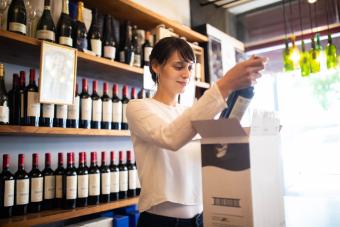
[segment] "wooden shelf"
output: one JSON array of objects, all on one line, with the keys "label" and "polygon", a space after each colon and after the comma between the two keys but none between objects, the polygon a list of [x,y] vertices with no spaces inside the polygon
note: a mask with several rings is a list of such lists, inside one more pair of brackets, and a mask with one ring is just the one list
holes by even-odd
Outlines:
[{"label": "wooden shelf", "polygon": [[195,42],[193,41],[202,42],[208,42],[208,37],[197,32],[192,30],[188,27],[183,25],[176,21],[170,20],[156,12],[150,10],[131,0],[116,0],[112,1],[104,0],[89,0],[84,3],[87,8],[92,8],[96,7],[102,12],[111,14],[115,17],[120,20],[128,20],[140,27],[144,29],[150,29],[155,28],[158,24],[163,24],[167,27],[173,28],[175,33],[176,33],[187,38],[188,41]]},{"label": "wooden shelf", "polygon": [[[132,85],[141,87],[143,83],[143,69],[141,68],[134,67],[118,62],[99,57],[93,56],[89,54],[78,51],[77,75],[89,78],[99,79],[112,82]],[[29,67],[40,68],[40,53],[41,41],[37,39],[6,31],[0,29],[0,61],[3,62]]]},{"label": "wooden shelf", "polygon": [[45,211],[35,214],[30,214],[23,216],[13,217],[8,219],[4,219],[0,220],[0,226],[3,227],[18,227],[18,226],[22,227],[38,225],[51,223],[61,221],[67,220],[73,218],[111,210],[136,204],[139,202],[137,196],[136,198],[126,199],[108,203],[104,204],[89,206],[82,208],[78,208],[70,210],[57,210]]},{"label": "wooden shelf", "polygon": [[130,137],[130,130],[110,130],[100,129],[102,130],[94,129],[84,129],[62,128],[56,128],[58,127],[51,128],[45,127],[23,126],[0,125],[0,135],[28,135],[51,136],[97,136],[120,137]]},{"label": "wooden shelf", "polygon": [[208,83],[197,81],[195,83],[196,87],[207,89],[210,88],[210,84]]}]

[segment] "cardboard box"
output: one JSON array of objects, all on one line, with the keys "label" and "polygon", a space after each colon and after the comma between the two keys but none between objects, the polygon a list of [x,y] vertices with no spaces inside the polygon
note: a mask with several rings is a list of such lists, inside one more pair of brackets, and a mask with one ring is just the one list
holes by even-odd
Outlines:
[{"label": "cardboard box", "polygon": [[255,125],[251,134],[249,128],[242,128],[237,119],[221,119],[217,120],[196,121],[192,123],[194,127],[202,137],[201,142],[202,166],[203,201],[204,227],[285,227],[283,199],[283,188],[282,167],[280,155],[280,139],[278,122],[263,121],[254,121],[260,124]]}]

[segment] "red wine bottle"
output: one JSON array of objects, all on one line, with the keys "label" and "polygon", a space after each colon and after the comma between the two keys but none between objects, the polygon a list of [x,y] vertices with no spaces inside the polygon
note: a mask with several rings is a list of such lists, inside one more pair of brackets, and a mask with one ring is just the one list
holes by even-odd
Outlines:
[{"label": "red wine bottle", "polygon": [[52,104],[43,103],[42,105],[41,103],[40,126],[49,127],[53,127],[54,115],[55,110],[55,106],[56,105]]},{"label": "red wine bottle", "polygon": [[83,17],[84,3],[81,1],[79,1],[78,4],[77,18],[73,31],[73,47],[79,50],[80,51],[87,50],[88,46],[87,39],[87,31],[85,26]]},{"label": "red wine bottle", "polygon": [[125,25],[123,30],[125,33],[125,38],[124,47],[121,49],[120,54],[120,61],[127,64],[131,66],[133,65],[134,57],[134,52],[132,42],[132,27],[129,21],[127,21]]},{"label": "red wine bottle", "polygon": [[8,11],[7,26],[9,31],[14,32],[21,34],[26,35],[27,30],[26,23],[26,10],[25,5],[23,0],[13,0],[10,5]]},{"label": "red wine bottle", "polygon": [[27,107],[25,101],[25,96],[26,78],[25,71],[20,71],[20,91],[19,89],[20,97],[20,125],[25,125],[25,118],[27,114]]},{"label": "red wine bottle", "polygon": [[102,117],[101,128],[104,129],[111,129],[112,119],[112,102],[111,98],[108,93],[108,83],[106,82],[104,82],[103,87],[102,106],[102,110],[103,112]]},{"label": "red wine bottle", "polygon": [[119,169],[115,162],[115,155],[114,151],[111,151],[110,154],[110,160],[111,160],[109,168],[110,168],[110,201],[113,201],[118,200],[119,196]]},{"label": "red wine bottle", "polygon": [[108,59],[113,60],[115,59],[116,53],[115,43],[113,38],[112,29],[112,16],[110,15],[105,15],[104,26],[104,31],[103,50],[103,56]]},{"label": "red wine bottle", "polygon": [[137,94],[136,89],[137,88],[133,87],[131,89],[131,94],[130,99],[133,100],[131,99],[136,99],[137,98]]},{"label": "red wine bottle", "polygon": [[152,51],[153,48],[151,44],[151,33],[148,31],[147,30],[145,37],[145,43],[144,43],[142,48],[143,50],[143,66],[149,66],[150,64],[150,55]]},{"label": "red wine bottle", "polygon": [[12,88],[8,93],[8,101],[10,113],[9,119],[9,123],[12,125],[19,125],[20,123],[20,86],[19,75],[15,73],[14,75],[13,73],[13,79]]},{"label": "red wine bottle", "polygon": [[3,157],[3,167],[0,180],[0,197],[1,195],[0,202],[0,217],[3,218],[7,218],[12,216],[12,214],[14,203],[14,187],[15,183],[14,176],[10,171],[9,169],[10,161],[10,157],[8,154],[4,154]]},{"label": "red wine bottle", "polygon": [[67,114],[67,105],[55,105],[55,114],[54,123],[54,127],[57,127],[66,128]]},{"label": "red wine bottle", "polygon": [[9,115],[8,98],[7,92],[5,87],[4,72],[4,65],[2,64],[0,64],[0,125],[9,124]]},{"label": "red wine bottle", "polygon": [[102,39],[101,34],[99,29],[98,20],[98,11],[96,8],[92,10],[92,20],[88,35],[88,39],[89,49],[95,53],[97,57],[98,56],[102,56]]},{"label": "red wine bottle", "polygon": [[101,153],[101,160],[100,175],[101,183],[100,188],[101,186],[100,198],[100,202],[102,203],[106,203],[110,201],[110,170],[108,165],[106,165],[106,153],[107,152],[103,151]]},{"label": "red wine bottle", "polygon": [[58,42],[59,44],[68,46],[72,47],[73,43],[72,36],[72,22],[71,18],[69,14],[69,0],[63,0],[62,7],[62,12],[58,21],[57,26],[57,34]]},{"label": "red wine bottle", "polygon": [[146,94],[145,89],[142,88],[138,93],[137,97],[139,98],[137,99],[142,99],[146,98]]},{"label": "red wine bottle", "polygon": [[67,127],[70,128],[79,128],[79,118],[80,100],[78,92],[78,82],[76,85],[75,93],[74,102],[73,104],[68,106],[67,119]]},{"label": "red wine bottle", "polygon": [[29,201],[29,177],[27,173],[24,168],[24,154],[19,154],[18,159],[18,169],[14,176],[15,180],[15,201],[14,214],[17,215],[23,215],[27,214],[27,210]]},{"label": "red wine bottle", "polygon": [[92,100],[88,92],[88,83],[86,79],[83,79],[82,82],[82,92],[80,95],[80,127],[89,129],[91,126],[91,116]]},{"label": "red wine bottle", "polygon": [[120,98],[118,96],[118,85],[116,84],[114,84],[112,92],[112,127],[110,128],[118,130],[121,129],[122,119],[122,102]]},{"label": "red wine bottle", "polygon": [[91,205],[95,205],[99,203],[100,191],[100,171],[97,165],[97,153],[95,152],[91,152],[91,164],[89,170],[89,191],[88,204]]},{"label": "red wine bottle", "polygon": [[141,46],[138,41],[138,38],[137,27],[138,26],[134,25],[132,31],[132,41],[133,55],[133,63],[132,65],[136,67],[141,67],[141,52],[142,54]]},{"label": "red wine bottle", "polygon": [[77,207],[83,207],[87,206],[88,198],[88,180],[89,176],[88,175],[88,171],[85,164],[85,152],[80,152],[79,155],[79,165],[77,171],[77,191],[78,189],[77,196]]},{"label": "red wine bottle", "polygon": [[77,189],[77,174],[76,169],[74,165],[74,154],[72,151],[71,153],[67,153],[67,166],[63,179],[63,190],[64,208],[67,209],[73,209],[76,207]]},{"label": "red wine bottle", "polygon": [[25,122],[26,122],[26,125],[30,126],[34,126],[38,127],[39,125],[40,112],[39,93],[38,87],[36,86],[35,79],[35,69],[30,69],[30,79],[29,84],[26,88],[25,93],[25,101],[27,108],[27,114]]},{"label": "red wine bottle", "polygon": [[43,195],[43,206],[44,210],[53,209],[55,206],[56,183],[56,181],[54,173],[52,169],[51,168],[51,154],[49,153],[45,153],[45,167],[43,171],[42,172],[44,184]]},{"label": "red wine bottle", "polygon": [[32,213],[39,212],[41,211],[41,209],[43,198],[43,177],[42,173],[39,169],[39,157],[37,153],[32,154],[32,169],[29,174],[30,180],[30,198],[29,202],[28,211]]},{"label": "red wine bottle", "polygon": [[58,208],[62,208],[63,206],[63,178],[65,174],[64,164],[63,159],[63,153],[58,153],[58,166],[54,173],[56,181],[55,180],[56,196],[56,207]]},{"label": "red wine bottle", "polygon": [[123,199],[127,198],[128,184],[128,170],[126,166],[123,162],[123,152],[121,151],[119,151],[119,166],[118,164],[119,172],[119,199]]},{"label": "red wine bottle", "polygon": [[123,92],[122,103],[122,120],[121,129],[124,130],[128,130],[128,124],[126,116],[126,108],[129,101],[128,96],[127,98],[128,92],[128,86],[126,85],[123,86],[123,90],[122,94]]},{"label": "red wine bottle", "polygon": [[96,129],[100,129],[101,127],[102,109],[102,102],[101,98],[98,94],[98,82],[97,80],[93,80],[93,87],[92,85],[93,90],[91,98],[92,98],[92,115],[91,128]]},{"label": "red wine bottle", "polygon": [[37,25],[36,38],[42,40],[48,41],[51,42],[55,42],[55,34],[56,30],[55,25],[52,18],[51,11],[51,7],[50,0],[44,0],[44,10],[42,15]]},{"label": "red wine bottle", "polygon": [[135,165],[132,161],[132,156],[131,151],[127,151],[127,160],[128,178],[128,197],[133,197],[137,196],[137,191],[136,193],[137,185],[137,179],[138,175],[137,174],[137,170]]}]

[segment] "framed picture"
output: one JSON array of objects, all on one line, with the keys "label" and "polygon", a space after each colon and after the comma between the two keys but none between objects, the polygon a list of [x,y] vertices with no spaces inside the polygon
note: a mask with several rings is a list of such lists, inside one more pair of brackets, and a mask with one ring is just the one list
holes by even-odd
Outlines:
[{"label": "framed picture", "polygon": [[39,99],[40,103],[63,104],[69,105],[73,104],[75,84],[76,84],[77,55],[77,51],[75,49],[55,44],[48,42],[42,42],[41,53],[40,68],[39,87],[40,91],[40,95]]}]

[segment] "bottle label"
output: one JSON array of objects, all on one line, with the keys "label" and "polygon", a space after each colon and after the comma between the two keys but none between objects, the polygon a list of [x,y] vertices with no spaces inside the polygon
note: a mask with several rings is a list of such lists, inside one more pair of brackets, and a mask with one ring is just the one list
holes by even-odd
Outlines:
[{"label": "bottle label", "polygon": [[91,39],[90,42],[91,42],[91,46],[92,50],[96,55],[97,56],[101,56],[102,54],[102,41],[99,39]]},{"label": "bottle label", "polygon": [[39,97],[39,93],[37,92],[28,92],[28,96],[27,111],[27,116],[30,117],[40,117],[40,108]]},{"label": "bottle label", "polygon": [[115,193],[119,192],[119,173],[118,171],[116,172],[110,172],[110,177],[111,177],[110,181],[111,181],[110,187],[110,191],[111,193]]},{"label": "bottle label", "polygon": [[139,54],[134,54],[133,65],[133,66],[137,67],[141,67],[141,55]]},{"label": "bottle label", "polygon": [[54,104],[43,104],[43,117],[46,118],[54,118]]},{"label": "bottle label", "polygon": [[101,194],[110,194],[110,173],[101,173]]},{"label": "bottle label", "polygon": [[103,122],[111,122],[112,120],[112,103],[110,99],[109,101],[107,101],[103,102]]},{"label": "bottle label", "polygon": [[57,109],[56,107],[57,111],[56,116],[58,119],[66,119],[67,117],[67,105],[57,105]]},{"label": "bottle label", "polygon": [[72,47],[73,45],[73,41],[71,37],[60,36],[59,39],[59,44],[64,45],[66,45]]},{"label": "bottle label", "polygon": [[60,198],[61,199],[63,195],[62,190],[63,186],[62,185],[62,176],[56,176],[56,198]]},{"label": "bottle label", "polygon": [[88,196],[88,175],[78,175],[78,198],[87,198]]},{"label": "bottle label", "polygon": [[14,22],[10,22],[9,25],[9,31],[15,32],[19,32],[25,34],[26,34],[27,28],[26,30],[26,25],[21,23]]},{"label": "bottle label", "polygon": [[5,124],[9,123],[9,109],[7,105],[7,104],[6,102],[4,106],[0,106],[0,122],[7,123]]},{"label": "bottle label", "polygon": [[43,177],[40,177],[36,178],[31,178],[31,202],[41,202],[43,199]]},{"label": "bottle label", "polygon": [[93,121],[97,121],[99,122],[101,121],[102,113],[102,102],[99,98],[99,100],[93,100],[93,104],[92,119]]},{"label": "bottle label", "polygon": [[68,108],[67,118],[71,120],[78,120],[79,118],[79,101],[80,99],[78,95],[74,100],[74,104],[73,105],[69,105]]},{"label": "bottle label", "polygon": [[122,121],[123,123],[127,123],[126,112],[127,104],[122,104]]},{"label": "bottle label", "polygon": [[91,99],[89,98],[85,98],[87,99],[81,99],[81,120],[85,120],[90,121],[91,119]]},{"label": "bottle label", "polygon": [[20,96],[20,108],[21,106],[20,113],[20,117],[22,118],[26,117],[24,115],[24,105],[25,101],[24,97],[24,93],[23,92]]},{"label": "bottle label", "polygon": [[130,58],[127,60],[129,60],[128,64],[131,66],[133,66],[134,61],[135,57],[135,53],[133,52],[130,53]]},{"label": "bottle label", "polygon": [[7,180],[5,181],[4,194],[4,207],[10,207],[14,205],[14,180]]},{"label": "bottle label", "polygon": [[119,55],[120,59],[120,62],[123,62],[124,64],[125,60],[125,51],[120,51]]},{"label": "bottle label", "polygon": [[111,46],[104,46],[104,57],[114,60],[116,52],[116,48]]},{"label": "bottle label", "polygon": [[144,50],[144,62],[149,62],[150,56],[153,48],[151,47],[145,47]]},{"label": "bottle label", "polygon": [[29,179],[19,179],[21,180],[16,180],[16,203],[17,205],[21,205],[28,204],[29,202]]},{"label": "bottle label", "polygon": [[55,33],[53,31],[45,30],[37,30],[36,37],[37,39],[44,40],[55,41]]},{"label": "bottle label", "polygon": [[56,181],[55,176],[45,176],[44,179],[44,199],[53,199],[55,198],[56,186]]},{"label": "bottle label", "polygon": [[128,173],[128,179],[129,189],[133,190],[137,188],[137,171],[136,169],[134,170],[129,170]]},{"label": "bottle label", "polygon": [[66,181],[66,199],[70,200],[71,199],[76,199],[77,191],[77,176],[67,176]]},{"label": "bottle label", "polygon": [[119,187],[120,191],[127,191],[128,189],[128,171],[120,171],[119,174]]},{"label": "bottle label", "polygon": [[122,121],[122,102],[118,101],[120,102],[113,102],[112,107],[112,122],[117,123],[121,123]]},{"label": "bottle label", "polygon": [[99,173],[95,173],[97,174],[89,174],[89,195],[92,196],[96,196],[100,194],[100,177]]},{"label": "bottle label", "polygon": [[239,120],[237,121],[241,121],[242,118],[245,112],[251,101],[251,99],[245,98],[241,96],[238,96],[238,97],[229,116],[229,118],[235,118]]}]

